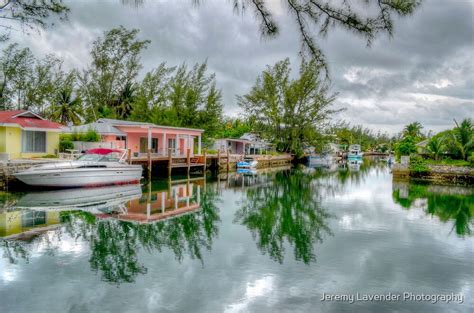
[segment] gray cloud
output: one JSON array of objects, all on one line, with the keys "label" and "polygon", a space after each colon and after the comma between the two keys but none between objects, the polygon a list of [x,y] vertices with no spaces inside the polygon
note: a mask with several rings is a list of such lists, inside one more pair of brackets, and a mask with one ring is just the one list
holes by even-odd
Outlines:
[{"label": "gray cloud", "polygon": [[[337,107],[345,106],[347,110],[336,117],[376,129],[397,133],[406,122],[418,120],[424,124],[426,129],[441,130],[452,126],[452,118],[460,119],[474,115],[474,65],[472,61],[474,48],[473,37],[473,1],[461,1],[426,0],[418,11],[411,17],[396,20],[394,37],[380,36],[370,47],[360,38],[339,30],[331,31],[327,37],[318,40],[329,61],[334,91],[339,93]],[[119,25],[140,29],[140,37],[152,40],[151,46],[143,54],[144,72],[164,61],[173,66],[185,62],[189,64],[208,60],[210,70],[216,73],[219,86],[223,89],[224,100],[227,114],[239,114],[234,95],[246,93],[265,66],[289,56],[296,70],[299,60],[298,53],[300,44],[294,23],[285,13],[285,8],[274,6],[282,31],[277,38],[270,40],[262,39],[258,32],[258,26],[250,12],[244,15],[235,15],[229,1],[207,0],[197,7],[189,1],[146,1],[144,6],[137,8],[121,5],[119,0],[104,1],[68,1],[71,8],[69,21],[37,34],[12,33],[12,39],[30,47],[37,54],[54,53],[64,58],[67,67],[85,67],[89,61],[88,51],[94,39],[106,30]]]}]

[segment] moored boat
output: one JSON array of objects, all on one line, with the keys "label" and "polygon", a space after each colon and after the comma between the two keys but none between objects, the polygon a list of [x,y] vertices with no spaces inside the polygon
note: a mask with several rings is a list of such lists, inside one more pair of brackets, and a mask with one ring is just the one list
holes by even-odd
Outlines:
[{"label": "moored boat", "polygon": [[358,144],[354,144],[349,146],[348,158],[362,158],[363,154],[363,153],[361,150],[361,146]]},{"label": "moored boat", "polygon": [[89,150],[83,155],[76,160],[71,161],[43,164],[34,166],[24,171],[13,174],[15,177],[26,184],[33,186],[55,188],[88,187],[101,186],[119,184],[138,183],[142,176],[143,169],[141,165],[132,165],[125,162],[127,150],[106,149],[100,148]]},{"label": "moored boat", "polygon": [[258,164],[258,161],[255,160],[250,158],[247,158],[242,161],[237,162],[237,168],[256,168]]}]

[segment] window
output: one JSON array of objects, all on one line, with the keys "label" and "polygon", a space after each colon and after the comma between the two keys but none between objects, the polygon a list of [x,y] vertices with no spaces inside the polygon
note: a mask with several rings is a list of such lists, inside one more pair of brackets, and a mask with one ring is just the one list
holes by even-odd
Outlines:
[{"label": "window", "polygon": [[46,153],[46,132],[36,131],[22,131],[22,152],[35,152]]},{"label": "window", "polygon": [[28,211],[22,215],[21,218],[22,227],[31,227],[39,225],[43,225],[46,224],[46,212],[44,211]]}]

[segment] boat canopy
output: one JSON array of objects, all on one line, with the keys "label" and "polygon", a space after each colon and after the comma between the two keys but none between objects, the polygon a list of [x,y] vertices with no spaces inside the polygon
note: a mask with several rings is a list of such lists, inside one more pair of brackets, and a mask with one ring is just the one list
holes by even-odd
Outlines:
[{"label": "boat canopy", "polygon": [[105,155],[116,152],[120,153],[124,153],[122,152],[124,151],[116,149],[98,148],[94,148],[96,149],[91,149],[86,151],[86,154],[94,154]]}]

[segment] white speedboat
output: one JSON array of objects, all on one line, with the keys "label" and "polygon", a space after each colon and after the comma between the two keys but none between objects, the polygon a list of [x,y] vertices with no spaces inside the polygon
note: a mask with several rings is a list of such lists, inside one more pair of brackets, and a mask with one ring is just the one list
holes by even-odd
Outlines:
[{"label": "white speedboat", "polygon": [[130,165],[125,162],[127,150],[106,149],[101,148],[88,150],[84,155],[73,161],[60,162],[37,165],[30,168],[24,171],[14,174],[15,177],[26,184],[33,186],[56,188],[87,187],[121,184],[138,183],[142,176],[143,169],[141,165]]}]

